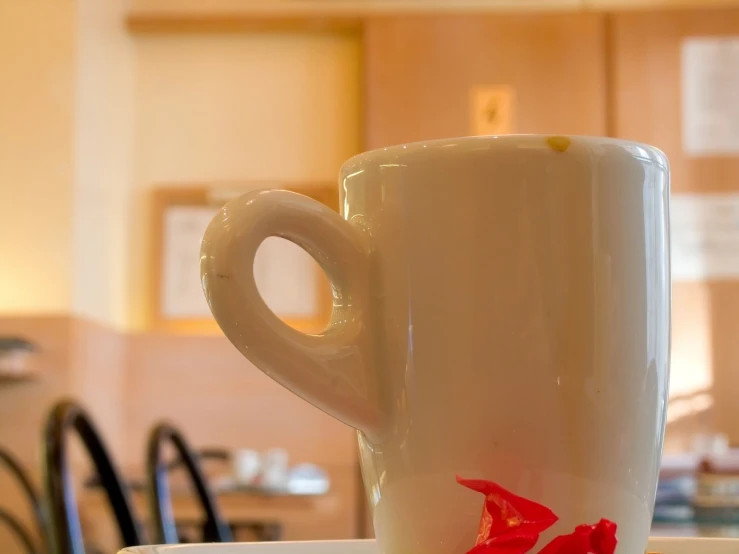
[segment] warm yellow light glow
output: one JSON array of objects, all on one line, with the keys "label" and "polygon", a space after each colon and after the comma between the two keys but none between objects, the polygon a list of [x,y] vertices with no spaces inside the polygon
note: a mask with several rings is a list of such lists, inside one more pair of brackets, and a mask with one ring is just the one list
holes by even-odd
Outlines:
[{"label": "warm yellow light glow", "polygon": [[671,398],[691,395],[701,391],[710,390],[713,385],[710,298],[707,285],[698,283],[678,283],[673,286],[673,324],[670,393]]}]

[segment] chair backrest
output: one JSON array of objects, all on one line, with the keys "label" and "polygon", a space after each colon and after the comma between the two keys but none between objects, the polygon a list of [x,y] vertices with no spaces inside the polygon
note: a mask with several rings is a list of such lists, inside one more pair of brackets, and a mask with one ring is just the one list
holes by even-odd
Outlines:
[{"label": "chair backrest", "polygon": [[4,523],[11,532],[18,540],[28,554],[40,554],[40,551],[37,547],[29,531],[18,519],[2,508],[0,508],[0,523]]},{"label": "chair backrest", "polygon": [[194,486],[196,495],[206,517],[206,536],[204,540],[214,542],[229,542],[233,540],[230,528],[222,517],[201,469],[198,459],[179,430],[168,423],[161,423],[152,430],[149,436],[147,447],[147,477],[149,486],[150,510],[154,525],[156,543],[173,544],[179,541],[174,518],[168,478],[168,467],[163,458],[164,447],[168,442],[173,445]]},{"label": "chair backrest", "polygon": [[[11,453],[0,447],[0,466],[4,465],[7,470],[14,478],[19,485],[30,506],[34,516],[39,536],[41,537],[44,545],[48,547],[48,523],[39,492],[33,484],[29,476],[22,466]],[[0,519],[13,531],[29,552],[36,552],[40,550],[32,538],[32,533],[28,530],[12,515],[0,508]]]},{"label": "chair backrest", "polygon": [[68,450],[72,431],[76,432],[92,461],[99,476],[114,514],[123,546],[137,546],[143,544],[140,527],[132,511],[127,491],[100,436],[87,413],[75,401],[63,400],[54,406],[47,419],[44,437],[45,454],[44,459],[45,488],[49,506],[52,535],[52,544],[55,554],[84,554],[84,546],[74,486],[68,459]]}]

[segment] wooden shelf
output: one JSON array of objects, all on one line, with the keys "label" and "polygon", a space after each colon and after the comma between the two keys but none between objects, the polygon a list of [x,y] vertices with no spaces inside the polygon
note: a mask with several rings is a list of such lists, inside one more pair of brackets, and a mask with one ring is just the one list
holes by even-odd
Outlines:
[{"label": "wooden shelf", "polygon": [[37,380],[39,374],[35,371],[25,371],[21,373],[4,373],[0,372],[0,386],[8,384],[18,383],[29,382]]},{"label": "wooden shelf", "polygon": [[355,32],[361,29],[361,18],[357,17],[334,15],[325,15],[247,14],[189,14],[167,13],[134,13],[127,16],[126,25],[130,33],[138,34],[189,34],[193,33],[212,34],[271,32]]},{"label": "wooden shelf", "polygon": [[494,12],[629,11],[645,11],[681,9],[701,9],[739,7],[739,0],[460,0],[453,2],[446,0],[381,0],[336,2],[299,0],[283,0],[278,3],[267,0],[251,0],[247,2],[218,2],[205,10],[199,5],[193,7],[192,3],[159,2],[154,9],[143,3],[134,4],[126,19],[127,29],[134,34],[182,34],[201,33],[205,34],[261,32],[360,32],[365,18],[391,15],[448,14]]}]

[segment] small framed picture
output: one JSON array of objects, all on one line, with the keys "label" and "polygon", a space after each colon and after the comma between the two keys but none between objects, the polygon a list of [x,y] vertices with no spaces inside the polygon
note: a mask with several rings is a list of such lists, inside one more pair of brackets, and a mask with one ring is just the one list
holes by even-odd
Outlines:
[{"label": "small framed picture", "polygon": [[[226,201],[251,190],[270,188],[286,189],[306,195],[338,211],[338,195],[335,184],[248,184],[213,187],[200,186],[156,188],[153,195],[152,302],[152,328],[198,332],[217,330],[201,286],[199,267],[201,241],[208,224]],[[332,306],[330,286],[325,275],[315,260],[303,249],[283,238],[271,237],[262,243],[257,253],[254,265],[254,273],[257,286],[266,304],[287,324],[306,332],[317,332],[324,328],[330,316]]]}]

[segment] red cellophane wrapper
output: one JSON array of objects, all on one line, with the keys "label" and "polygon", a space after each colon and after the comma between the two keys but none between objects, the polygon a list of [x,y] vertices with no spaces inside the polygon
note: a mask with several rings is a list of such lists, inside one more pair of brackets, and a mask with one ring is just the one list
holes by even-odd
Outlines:
[{"label": "red cellophane wrapper", "polygon": [[537,542],[540,534],[559,519],[553,512],[544,506],[515,494],[495,483],[484,480],[464,479],[458,476],[456,481],[466,487],[486,495],[475,546],[467,554],[523,554],[529,551]]},{"label": "red cellophane wrapper", "polygon": [[617,543],[616,534],[617,524],[602,518],[596,525],[578,525],[574,532],[568,535],[563,535],[555,538],[541,550],[539,554],[614,554]]},{"label": "red cellophane wrapper", "polygon": [[[517,495],[490,481],[483,480],[465,479],[457,476],[457,483],[485,495],[484,503],[475,546],[466,554],[524,554],[531,551],[542,532],[552,526],[559,518],[547,507]],[[598,524],[577,526],[573,533],[555,538],[541,550],[539,554],[614,554],[617,542],[616,535],[616,524],[603,518]]]}]

